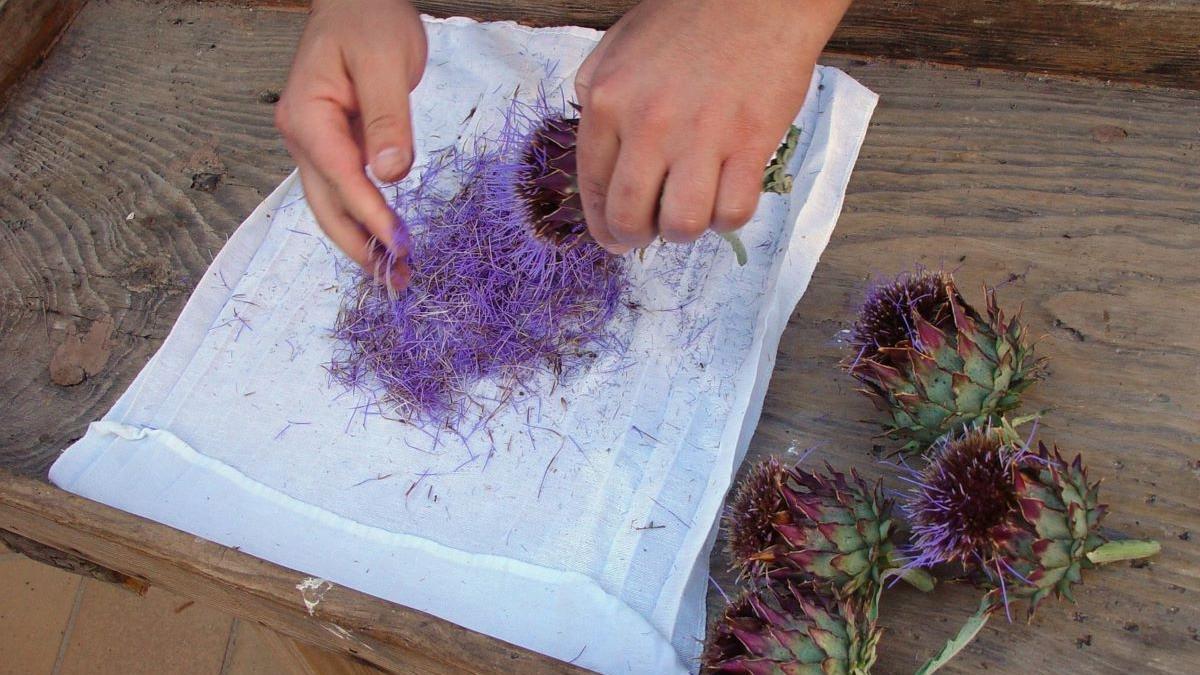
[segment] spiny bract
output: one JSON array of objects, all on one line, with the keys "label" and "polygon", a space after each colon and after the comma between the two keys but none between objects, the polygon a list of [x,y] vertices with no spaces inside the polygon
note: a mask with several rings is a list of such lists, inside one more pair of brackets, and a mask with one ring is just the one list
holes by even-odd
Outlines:
[{"label": "spiny bract", "polygon": [[1019,317],[1008,319],[996,304],[994,289],[986,289],[986,318],[964,301],[949,273],[919,270],[873,288],[863,306],[849,339],[856,352],[842,364],[864,387],[862,391],[890,416],[886,426],[893,437],[906,440],[901,452],[923,453],[937,438],[969,425],[993,421],[1019,404],[1020,394],[1041,375],[1041,362],[1035,358]]},{"label": "spiny bract", "polygon": [[517,188],[525,202],[530,223],[536,235],[560,245],[569,245],[587,232],[577,176],[576,155],[576,135],[580,119],[573,117],[551,116],[544,119],[539,127],[531,134],[523,156],[523,167],[518,174]]},{"label": "spiny bract", "polygon": [[876,626],[877,608],[875,599],[852,598],[841,599],[824,589],[783,579],[744,593],[728,606],[722,617],[710,628],[702,659],[702,673],[737,673],[753,675],[865,675],[874,664],[880,632]]},{"label": "spiny bract", "polygon": [[733,496],[726,516],[731,560],[744,578],[809,578],[831,585],[843,594],[869,591],[881,582],[882,576],[893,564],[891,502],[883,498],[879,484],[871,487],[854,471],[849,478],[827,466],[828,473],[812,473],[796,467],[787,470],[773,458],[754,467]]}]

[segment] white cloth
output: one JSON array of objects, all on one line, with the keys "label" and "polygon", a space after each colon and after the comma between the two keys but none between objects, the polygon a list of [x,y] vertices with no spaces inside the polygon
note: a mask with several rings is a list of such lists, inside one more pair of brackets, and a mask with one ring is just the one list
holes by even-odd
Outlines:
[{"label": "white cloth", "polygon": [[[109,413],[61,456],[49,475],[62,488],[327,580],[434,614],[467,627],[601,672],[661,673],[694,670],[704,629],[707,566],[722,500],[756,425],[782,330],[831,234],[876,96],[837,69],[820,68],[798,123],[803,129],[791,195],[764,195],[754,219],[742,232],[750,263],[739,268],[729,247],[713,235],[690,247],[652,247],[641,261],[632,256],[629,299],[641,307],[622,317],[616,329],[624,352],[605,352],[581,373],[554,386],[547,377],[475,433],[418,428],[382,417],[326,377],[334,321],[345,282],[344,261],[324,239],[305,204],[295,174],[282,183],[231,237],[197,287],[164,344]],[[482,24],[456,19],[429,22],[430,66],[412,101],[420,146],[426,152],[495,127],[513,90],[533,93],[549,72],[572,73],[600,35],[580,28],[531,29],[508,23]],[[318,580],[297,591],[297,604],[319,609]]]}]

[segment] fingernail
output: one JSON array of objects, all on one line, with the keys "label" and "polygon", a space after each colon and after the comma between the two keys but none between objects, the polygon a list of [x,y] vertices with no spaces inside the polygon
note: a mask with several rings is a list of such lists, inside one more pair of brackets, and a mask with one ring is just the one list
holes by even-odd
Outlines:
[{"label": "fingernail", "polygon": [[402,177],[409,167],[411,162],[411,156],[409,152],[397,147],[387,147],[378,153],[372,165],[372,172],[382,181],[394,181]]},{"label": "fingernail", "polygon": [[391,268],[388,272],[386,282],[389,287],[398,292],[407,289],[411,281],[411,269],[406,262],[398,260]]},{"label": "fingernail", "polygon": [[410,251],[409,247],[398,247],[386,248],[376,240],[372,239],[368,256],[372,262],[372,268],[371,272],[376,282],[394,291],[404,291],[409,285],[411,280]]}]

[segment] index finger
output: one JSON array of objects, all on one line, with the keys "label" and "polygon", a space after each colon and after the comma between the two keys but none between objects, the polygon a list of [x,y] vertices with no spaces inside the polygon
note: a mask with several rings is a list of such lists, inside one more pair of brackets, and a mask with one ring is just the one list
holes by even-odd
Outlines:
[{"label": "index finger", "polygon": [[588,230],[597,243],[611,251],[622,248],[610,231],[606,218],[606,201],[609,185],[620,146],[617,134],[609,126],[602,124],[594,112],[590,114],[586,102],[581,115],[577,137],[576,157],[580,195]]},{"label": "index finger", "polygon": [[362,158],[362,150],[354,140],[346,111],[332,100],[317,98],[297,107],[294,118],[295,144],[315,170],[319,172],[336,194],[346,212],[389,249],[393,249],[396,216],[374,184],[367,178]]}]

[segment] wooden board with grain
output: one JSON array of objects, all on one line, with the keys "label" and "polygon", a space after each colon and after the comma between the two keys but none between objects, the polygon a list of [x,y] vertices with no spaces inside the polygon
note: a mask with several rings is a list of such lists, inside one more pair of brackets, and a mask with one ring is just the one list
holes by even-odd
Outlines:
[{"label": "wooden board with grain", "polygon": [[[835,365],[845,353],[841,338],[871,278],[920,265],[953,269],[967,298],[982,306],[981,283],[998,284],[1001,302],[1014,309],[1023,304],[1025,319],[1049,362],[1049,376],[1027,396],[1029,410],[1047,409],[1040,436],[1088,459],[1092,479],[1103,478],[1102,499],[1112,510],[1104,524],[1130,537],[1159,539],[1164,551],[1148,566],[1121,564],[1090,574],[1076,604],[1051,603],[1041,608],[1034,622],[994,620],[949,672],[1058,673],[1188,673],[1200,653],[1200,388],[1200,318],[1189,309],[1200,301],[1200,95],[1047,82],[1015,75],[848,63],[845,68],[882,97],[852,179],[838,227],[782,339],[775,371],[747,464],[766,455],[815,447],[811,461],[888,477],[887,486],[903,489],[893,471],[875,462],[876,410]],[[978,600],[968,588],[945,587],[929,597],[900,586],[885,600],[882,672],[911,672],[974,608]],[[718,583],[732,585],[720,543],[711,563]]]},{"label": "wooden board with grain", "polygon": [[47,54],[84,4],[84,0],[0,0],[0,109],[2,109],[13,86],[35,68]]},{"label": "wooden board with grain", "polygon": [[[917,59],[970,67],[983,67],[1154,84],[1164,86],[1200,89],[1200,0],[894,0],[855,0],[829,46],[830,51],[875,57]],[[510,0],[413,0],[421,10],[438,16],[462,15],[540,25],[573,24],[606,29],[638,2],[634,0],[542,0],[534,2],[514,2]],[[243,0],[248,4],[299,7],[309,4],[304,0]]]},{"label": "wooden board with grain", "polygon": [[[392,672],[431,675],[470,673],[501,675],[513,672],[538,674],[583,672],[555,660],[460,627],[436,617],[375,598],[303,574],[171,528],[131,517],[123,512],[61,491],[39,481],[0,472],[0,528],[162,586],[184,597],[206,603],[241,618],[262,623],[283,634],[329,650],[347,653]],[[315,663],[319,653],[310,653]]]},{"label": "wooden board with grain", "polygon": [[[1077,606],[1047,605],[1032,626],[995,621],[949,672],[1186,672],[1200,648],[1199,510],[1195,499],[1200,483],[1200,327],[1192,309],[1200,303],[1200,156],[1200,93],[1053,81],[1002,73],[832,59],[882,96],[847,197],[839,227],[782,341],[777,366],[751,455],[816,446],[814,458],[881,474],[871,455],[873,411],[834,366],[841,353],[837,340],[870,277],[920,263],[958,268],[963,288],[975,300],[980,281],[1003,283],[1002,300],[1021,304],[1051,363],[1051,375],[1031,395],[1033,406],[1053,406],[1043,433],[1070,451],[1084,450],[1113,510],[1108,525],[1131,536],[1159,538],[1165,550],[1151,566],[1113,568],[1091,576]],[[0,123],[0,465],[28,477],[0,479],[0,526],[312,641],[336,648],[328,629],[308,620],[296,596],[297,574],[138,518],[78,500],[37,481],[60,451],[108,408],[163,340],[191,289],[227,236],[292,166],[271,124],[271,93],[280,89],[304,15],[227,6],[115,0],[90,4],[40,71],[19,88]],[[880,672],[906,672],[971,609],[968,589],[947,588],[925,598],[899,588],[889,597]],[[392,667],[427,629],[399,607],[339,588],[321,618],[368,637],[386,655],[371,662]],[[712,562],[717,583],[731,586],[719,551]]]}]

